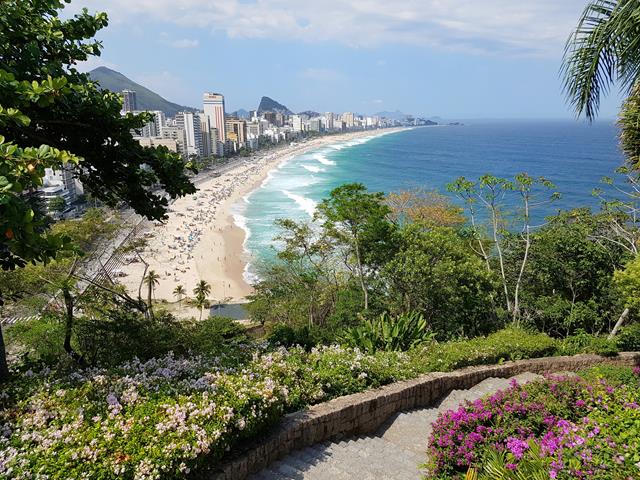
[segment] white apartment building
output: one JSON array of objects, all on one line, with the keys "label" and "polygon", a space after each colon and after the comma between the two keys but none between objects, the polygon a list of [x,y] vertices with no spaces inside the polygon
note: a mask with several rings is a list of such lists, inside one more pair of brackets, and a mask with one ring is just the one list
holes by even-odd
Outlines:
[{"label": "white apartment building", "polygon": [[194,155],[197,156],[203,156],[204,152],[202,142],[202,133],[200,116],[191,112],[179,112],[176,116],[176,126],[183,129],[185,133],[186,145],[186,155],[190,157]]}]

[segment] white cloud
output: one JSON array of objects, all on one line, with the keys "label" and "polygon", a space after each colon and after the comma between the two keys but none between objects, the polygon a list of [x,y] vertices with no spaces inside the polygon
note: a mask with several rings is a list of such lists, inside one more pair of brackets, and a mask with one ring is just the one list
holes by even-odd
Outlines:
[{"label": "white cloud", "polygon": [[383,100],[379,99],[375,99],[371,101],[372,104],[376,104],[379,105],[384,103]]},{"label": "white cloud", "polygon": [[175,40],[167,42],[168,45],[174,48],[184,49],[187,48],[195,48],[199,46],[199,41],[195,39],[177,39],[179,40]]},{"label": "white cloud", "polygon": [[94,10],[107,10],[114,23],[133,23],[156,21],[192,28],[202,28],[225,32],[229,37],[252,38],[273,38],[313,42],[332,41],[355,47],[371,47],[391,42],[403,44],[469,51],[478,53],[549,54],[557,55],[584,7],[584,0],[375,0],[332,0],[314,1],[284,0],[158,0],[112,0],[108,2],[96,0],[79,0],[73,4],[75,9],[85,5]]}]

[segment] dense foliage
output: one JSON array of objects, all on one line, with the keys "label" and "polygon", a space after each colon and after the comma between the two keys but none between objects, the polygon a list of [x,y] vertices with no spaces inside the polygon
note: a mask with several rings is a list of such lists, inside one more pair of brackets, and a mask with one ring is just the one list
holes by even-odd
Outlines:
[{"label": "dense foliage", "polygon": [[[71,18],[61,18],[60,12],[67,2],[59,0],[8,0],[0,3],[0,268],[5,271],[23,267],[29,263],[48,262],[60,252],[72,248],[69,237],[49,231],[49,222],[40,205],[37,189],[42,186],[46,168],[71,171],[82,183],[87,192],[111,206],[127,203],[138,213],[152,219],[165,218],[169,199],[196,192],[185,171],[191,166],[165,148],[143,148],[133,137],[130,131],[143,127],[149,115],[121,115],[122,101],[118,94],[99,90],[86,74],[78,73],[77,64],[100,54],[101,44],[92,37],[109,23],[105,13],[90,15],[86,9]],[[0,381],[8,376],[3,338],[0,329]],[[0,290],[0,307],[5,302]],[[161,187],[156,192],[150,187]]]},{"label": "dense foliage", "polygon": [[584,378],[552,376],[545,380],[524,385],[513,384],[511,388],[442,414],[434,425],[429,448],[431,473],[438,478],[462,478],[470,470],[475,471],[479,479],[515,479],[636,478],[640,472],[640,407],[639,370],[633,375],[630,368],[608,367],[584,372]]},{"label": "dense foliage", "polygon": [[343,336],[344,343],[370,353],[380,350],[387,351],[407,351],[431,340],[434,336],[428,329],[428,324],[422,315],[415,313],[401,315],[394,318],[385,313],[376,318],[365,320],[358,326],[345,329]]},{"label": "dense foliage", "polygon": [[[269,328],[283,324],[302,334],[300,341],[330,342],[343,336],[342,331],[355,332],[386,313],[395,316],[414,313],[424,316],[428,330],[439,339],[486,334],[511,323],[527,325],[556,337],[614,332],[616,323],[638,319],[637,247],[640,243],[637,207],[639,195],[634,178],[628,177],[631,189],[626,201],[604,201],[602,211],[595,213],[586,208],[557,213],[535,228],[531,223],[533,207],[556,199],[551,182],[521,174],[510,180],[485,175],[475,182],[461,177],[449,187],[466,205],[469,222],[462,225],[450,217],[461,213],[441,197],[415,198],[416,193],[370,194],[360,185],[346,185],[333,191],[316,214],[315,223],[299,223],[292,220],[279,220],[280,234],[276,261],[264,265],[249,307],[252,318]],[[478,223],[478,202],[489,219],[487,230]],[[526,213],[508,213],[519,198]],[[335,222],[339,211],[342,224]]]},{"label": "dense foliage", "polygon": [[[523,285],[521,303],[523,321],[530,322],[542,331],[558,336],[565,336],[583,330],[594,333],[610,331],[623,306],[613,279],[614,273],[623,267],[630,256],[628,251],[613,242],[602,241],[598,237],[607,227],[610,218],[604,214],[594,215],[585,208],[559,213],[533,234],[526,268],[523,274]],[[507,273],[510,285],[514,284],[518,275],[517,260],[522,257],[524,246],[517,235],[509,235],[505,244],[505,254]]]},{"label": "dense foliage", "polygon": [[[113,324],[114,329],[107,332],[97,330],[93,341],[102,344],[97,366],[85,369],[52,363],[42,366],[47,351],[54,359],[57,342],[49,343],[62,333],[53,320],[11,327],[8,332],[12,342],[24,343],[28,363],[0,393],[0,450],[4,459],[0,464],[0,474],[12,478],[29,478],[32,472],[68,478],[84,474],[92,478],[160,478],[182,477],[186,471],[214,464],[230,448],[264,430],[283,414],[311,404],[433,371],[446,371],[466,366],[558,354],[561,350],[558,342],[543,334],[533,334],[520,330],[503,330],[486,338],[442,343],[433,342],[405,352],[379,352],[368,354],[356,349],[334,346],[305,349],[300,347],[268,349],[247,343],[247,339],[230,323],[217,318],[180,327],[158,317],[141,332],[141,318],[133,325]],[[194,350],[178,355],[171,353],[141,360],[132,357],[138,352],[150,354],[154,344],[158,355],[176,341],[177,337]],[[109,358],[108,346],[121,357]],[[152,340],[152,346],[144,347],[145,339]],[[132,359],[123,361],[126,352]],[[205,352],[218,352],[215,357]]]}]

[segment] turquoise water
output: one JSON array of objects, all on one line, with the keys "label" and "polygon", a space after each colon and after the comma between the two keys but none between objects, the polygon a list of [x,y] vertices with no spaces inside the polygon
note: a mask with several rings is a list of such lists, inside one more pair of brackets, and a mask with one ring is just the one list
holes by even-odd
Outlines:
[{"label": "turquoise water", "polygon": [[[623,160],[618,148],[617,129],[613,123],[598,122],[591,125],[568,121],[478,121],[459,126],[425,127],[346,142],[338,138],[330,145],[294,158],[271,173],[260,188],[245,198],[245,203],[235,206],[236,222],[249,233],[245,246],[256,264],[273,256],[274,236],[277,232],[273,222],[278,218],[311,219],[315,205],[337,186],[349,182],[362,182],[371,190],[387,192],[419,186],[444,192],[446,184],[461,175],[472,179],[488,172],[500,176],[511,176],[522,171],[534,176],[545,176],[554,182],[562,196],[561,200],[538,211],[538,217],[555,213],[556,209],[598,205],[590,192],[597,187],[602,176],[611,175]],[[249,278],[255,268],[249,265]]]}]

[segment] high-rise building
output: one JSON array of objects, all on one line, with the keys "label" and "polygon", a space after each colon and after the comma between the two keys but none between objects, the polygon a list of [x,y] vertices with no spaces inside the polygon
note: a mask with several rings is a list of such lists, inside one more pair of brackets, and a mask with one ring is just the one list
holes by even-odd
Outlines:
[{"label": "high-rise building", "polygon": [[295,132],[300,132],[304,130],[303,120],[302,116],[298,115],[294,115],[290,117],[292,122],[292,127]]},{"label": "high-rise building", "polygon": [[155,137],[146,138],[144,137],[137,137],[136,140],[144,147],[153,147],[162,146],[166,147],[170,151],[175,153],[179,153],[179,148],[178,143],[175,139]]},{"label": "high-rise building", "polygon": [[249,139],[256,139],[260,137],[263,133],[264,128],[263,127],[262,123],[258,121],[253,121],[255,122],[251,122],[247,123],[247,135]]},{"label": "high-rise building", "polygon": [[247,135],[247,128],[245,120],[230,119],[225,122],[226,129],[227,139],[236,142],[240,148],[246,143]]},{"label": "high-rise building", "polygon": [[71,206],[78,198],[78,194],[82,192],[81,186],[78,182],[71,167],[65,166],[60,169],[45,168],[45,174],[42,187],[38,189],[40,198],[44,201],[45,206],[49,214],[56,218],[62,218],[63,212],[53,208],[53,199],[61,198],[64,202],[64,212],[66,213],[70,210]]},{"label": "high-rise building", "polygon": [[135,111],[130,112],[136,114],[146,113],[150,113],[152,117],[151,121],[147,122],[141,129],[136,130],[132,130],[133,136],[150,137],[156,137],[161,135],[161,131],[164,126],[166,126],[166,118],[164,112],[160,111],[151,111],[149,112]]},{"label": "high-rise building", "polygon": [[137,105],[136,92],[131,90],[122,90],[123,102],[123,106],[122,111],[126,113],[127,112],[132,112],[137,110]]},{"label": "high-rise building", "polygon": [[77,199],[76,180],[72,168],[65,166],[64,168],[58,169],[45,168],[45,175],[43,181],[43,186],[46,187],[58,186],[62,187],[65,192],[65,198],[72,202],[73,202]]},{"label": "high-rise building", "polygon": [[273,125],[277,125],[277,119],[276,114],[277,113],[268,111],[262,113],[263,118],[271,124]]},{"label": "high-rise building", "polygon": [[177,144],[177,149],[179,154],[184,157],[188,157],[187,147],[186,149],[187,142],[185,133],[184,129],[177,126],[166,126],[162,129],[160,137],[164,139],[168,139],[175,140]]},{"label": "high-rise building", "polygon": [[315,118],[310,120],[309,121],[309,130],[311,131],[320,132],[323,130],[322,125],[321,119],[319,118]]},{"label": "high-rise building", "polygon": [[176,126],[183,129],[185,132],[186,146],[186,153],[189,157],[193,155],[199,156],[203,156],[204,154],[202,143],[202,133],[200,116],[191,112],[179,112],[176,116]]},{"label": "high-rise building", "polygon": [[331,112],[326,112],[324,116],[325,126],[327,130],[333,130],[334,128],[334,114]]},{"label": "high-rise building", "polygon": [[346,128],[353,128],[355,124],[355,118],[353,113],[351,112],[346,112],[342,114],[341,119],[345,124]]},{"label": "high-rise building", "polygon": [[217,129],[217,141],[223,143],[223,145],[226,140],[225,123],[225,111],[224,96],[216,93],[205,93],[203,96],[203,102],[204,114],[208,117],[210,128],[214,128]]}]

